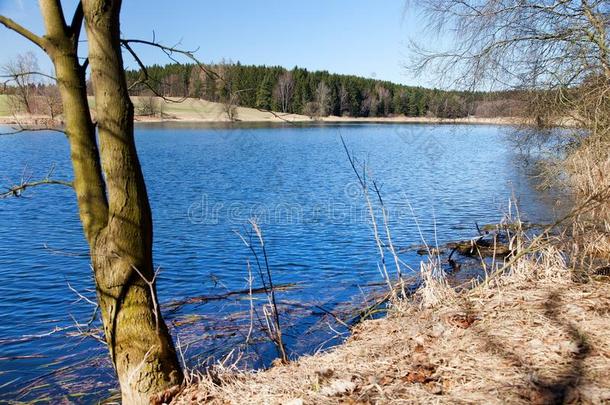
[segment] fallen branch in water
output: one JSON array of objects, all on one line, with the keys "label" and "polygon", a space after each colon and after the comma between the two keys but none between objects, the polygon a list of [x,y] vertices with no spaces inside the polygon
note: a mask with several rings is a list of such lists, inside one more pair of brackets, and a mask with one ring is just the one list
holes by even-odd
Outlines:
[{"label": "fallen branch in water", "polygon": [[[181,309],[183,306],[193,304],[202,304],[214,301],[219,301],[228,299],[237,296],[246,296],[251,295],[266,294],[267,291],[265,287],[260,287],[256,288],[248,289],[234,291],[230,291],[221,294],[203,295],[195,297],[191,297],[170,302],[162,306],[171,312],[175,312]],[[290,291],[298,288],[299,284],[297,283],[276,284],[274,287],[276,291]]]}]

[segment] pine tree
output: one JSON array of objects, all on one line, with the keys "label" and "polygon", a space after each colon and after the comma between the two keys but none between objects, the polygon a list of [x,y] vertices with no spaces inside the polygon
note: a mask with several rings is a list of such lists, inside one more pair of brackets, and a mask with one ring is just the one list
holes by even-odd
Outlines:
[{"label": "pine tree", "polygon": [[267,110],[271,110],[272,96],[273,84],[272,86],[271,78],[268,72],[258,87],[256,95],[256,107],[262,109]]}]

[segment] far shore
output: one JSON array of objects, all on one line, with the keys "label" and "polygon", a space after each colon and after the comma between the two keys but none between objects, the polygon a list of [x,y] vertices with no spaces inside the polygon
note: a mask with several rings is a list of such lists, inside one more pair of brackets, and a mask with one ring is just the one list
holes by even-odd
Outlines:
[{"label": "far shore", "polygon": [[[333,116],[314,118],[303,115],[275,112],[237,106],[235,120],[230,120],[227,115],[223,104],[198,99],[172,100],[166,101],[160,98],[155,101],[159,110],[155,115],[138,115],[138,110],[144,98],[140,97],[132,97],[137,115],[134,118],[135,123],[173,123],[196,124],[228,124],[232,123],[273,124],[364,124],[377,123],[400,124],[466,124],[489,125],[517,125],[525,123],[522,118],[514,117],[496,117],[492,118],[471,116],[469,117],[452,119],[431,117],[409,117],[405,116],[383,117],[363,117]],[[34,127],[57,126],[57,122],[52,122],[51,117],[42,115],[27,115],[23,114],[11,115],[4,111],[5,115],[0,117],[0,124],[18,126],[25,128]],[[92,109],[94,114],[94,104],[91,98]]]},{"label": "far shore", "polygon": [[366,117],[332,116],[317,118],[316,119],[304,116],[296,116],[293,114],[286,114],[276,113],[277,117],[265,119],[237,119],[232,121],[227,119],[194,119],[170,118],[135,116],[135,123],[170,123],[174,122],[195,123],[275,123],[300,124],[307,123],[314,124],[318,123],[322,124],[326,123],[331,124],[335,123],[356,124],[384,123],[405,124],[411,123],[416,124],[462,124],[485,125],[517,125],[522,123],[521,118],[511,117],[506,117],[488,118],[472,116],[468,117],[452,119],[431,117],[409,117],[405,116],[385,117]]},{"label": "far shore", "polygon": [[[510,126],[522,124],[523,120],[516,117],[504,117],[490,118],[473,116],[453,119],[430,117],[408,117],[404,116],[390,117],[345,117],[331,116],[314,119],[307,117],[296,117],[292,114],[288,117],[279,116],[267,119],[236,119],[232,121],[218,117],[210,118],[178,117],[134,116],[134,124],[158,123],[213,124],[251,123],[255,124],[259,123],[280,124],[371,124],[375,123],[398,124],[460,124],[483,125],[503,125]],[[26,127],[41,127],[53,121],[49,116],[16,115],[0,117],[0,125],[9,125]]]}]

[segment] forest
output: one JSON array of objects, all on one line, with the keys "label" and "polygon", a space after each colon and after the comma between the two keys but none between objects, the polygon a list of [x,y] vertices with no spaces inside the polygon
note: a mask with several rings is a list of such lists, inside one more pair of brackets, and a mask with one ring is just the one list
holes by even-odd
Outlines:
[{"label": "forest", "polygon": [[266,66],[244,65],[238,62],[205,65],[185,64],[152,65],[146,68],[146,81],[142,80],[143,70],[126,70],[131,96],[156,95],[166,97],[192,97],[214,102],[229,103],[245,107],[318,117],[329,116],[372,117],[408,116],[413,117],[430,116],[442,118],[459,118],[471,115],[484,116],[517,116],[515,101],[509,101],[506,93],[493,94],[480,92],[448,91],[401,85],[387,81],[348,75],[333,74],[326,71],[312,71],[299,67],[288,70],[279,66]]}]

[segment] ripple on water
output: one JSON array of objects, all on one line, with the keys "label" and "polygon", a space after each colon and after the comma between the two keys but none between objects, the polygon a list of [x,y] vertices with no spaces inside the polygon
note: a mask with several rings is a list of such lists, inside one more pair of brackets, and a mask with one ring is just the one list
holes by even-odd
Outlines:
[{"label": "ripple on water", "polygon": [[[350,302],[365,302],[361,291],[369,291],[381,280],[377,266],[376,249],[362,196],[338,138],[341,134],[358,159],[366,160],[373,176],[379,181],[389,213],[395,245],[404,248],[421,242],[411,209],[416,213],[423,236],[432,242],[436,234],[440,242],[472,236],[474,223],[497,222],[513,190],[520,198],[522,211],[535,222],[548,216],[550,211],[540,200],[517,165],[500,129],[489,126],[366,125],[285,128],[196,129],[146,126],[137,128],[137,142],[153,211],[155,227],[155,263],[163,268],[158,283],[163,305],[175,300],[212,295],[248,288],[246,261],[253,258],[235,231],[247,237],[247,219],[254,214],[259,217],[276,283],[297,283],[297,287],[278,294],[286,306],[287,342],[293,356],[335,343],[329,329],[315,326],[322,312],[316,308],[304,310],[296,304],[314,302],[330,310]],[[21,399],[32,399],[46,392],[54,398],[70,391],[70,384],[80,381],[87,395],[73,401],[87,403],[105,396],[114,383],[103,346],[92,340],[69,337],[59,332],[43,338],[19,339],[26,335],[48,334],[54,327],[66,328],[73,324],[72,317],[83,323],[89,320],[92,308],[68,289],[67,283],[94,300],[89,259],[78,255],[87,252],[72,192],[60,187],[35,188],[25,198],[0,201],[0,339],[3,357],[41,355],[12,361],[0,359],[0,399],[10,399],[38,377],[35,385],[48,384],[43,390],[34,390]],[[248,322],[232,324],[232,313],[249,310],[247,299],[188,304],[175,311],[166,310],[166,318],[174,334],[191,343],[187,354],[191,365],[212,353],[226,351],[239,340]],[[34,178],[44,176],[53,163],[56,178],[71,179],[68,145],[63,135],[39,132],[0,138],[0,178],[18,181],[25,166]],[[262,365],[274,356],[273,347],[261,346]],[[401,258],[416,269],[419,256],[406,252]],[[219,330],[234,331],[231,338],[213,335]],[[67,366],[70,372],[47,374]]]}]

